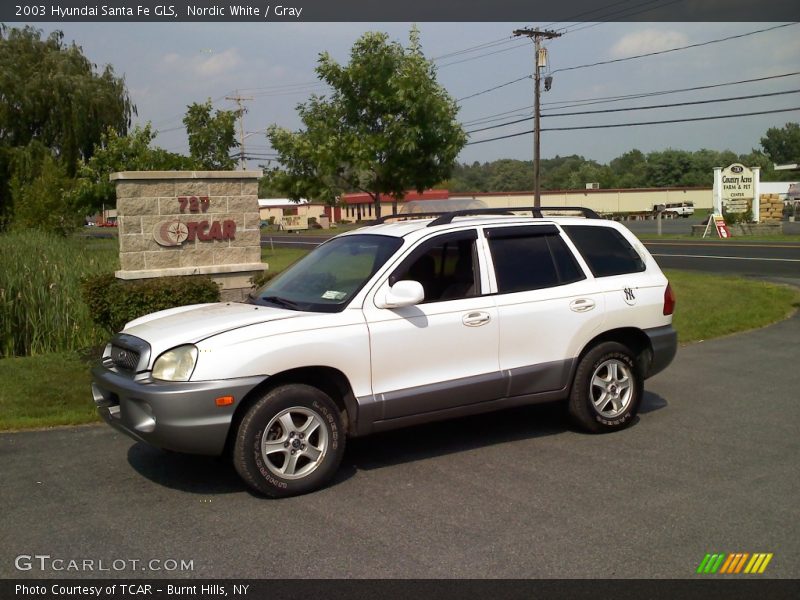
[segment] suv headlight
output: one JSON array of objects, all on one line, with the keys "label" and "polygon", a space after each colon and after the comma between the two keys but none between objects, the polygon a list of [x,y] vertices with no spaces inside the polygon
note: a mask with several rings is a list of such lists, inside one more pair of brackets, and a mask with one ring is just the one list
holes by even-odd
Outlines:
[{"label": "suv headlight", "polygon": [[188,381],[194,369],[198,354],[197,348],[193,345],[184,345],[172,349],[161,354],[155,362],[152,372],[152,377],[156,379],[168,381]]}]

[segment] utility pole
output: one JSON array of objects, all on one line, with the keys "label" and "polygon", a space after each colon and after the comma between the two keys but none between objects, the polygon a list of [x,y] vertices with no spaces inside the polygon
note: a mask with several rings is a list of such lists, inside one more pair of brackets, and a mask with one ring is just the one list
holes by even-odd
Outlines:
[{"label": "utility pole", "polygon": [[526,36],[533,39],[535,47],[534,64],[534,142],[533,157],[534,179],[534,207],[541,207],[540,194],[540,78],[540,68],[546,66],[546,50],[541,49],[541,39],[553,39],[563,35],[551,30],[544,30],[525,28],[512,31],[515,36]]},{"label": "utility pole", "polygon": [[243,117],[246,110],[243,105],[243,101],[250,101],[255,99],[252,97],[244,97],[239,95],[238,90],[235,96],[225,96],[226,99],[236,102],[239,114],[240,134],[240,170],[245,170],[245,148],[244,144],[245,136]]}]

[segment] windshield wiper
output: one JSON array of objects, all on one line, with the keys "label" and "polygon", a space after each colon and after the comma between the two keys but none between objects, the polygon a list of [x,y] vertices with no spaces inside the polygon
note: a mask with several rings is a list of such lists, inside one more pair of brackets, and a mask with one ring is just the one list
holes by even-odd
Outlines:
[{"label": "windshield wiper", "polygon": [[291,300],[277,296],[266,296],[257,298],[262,301],[268,302],[294,310],[300,310],[299,304]]}]

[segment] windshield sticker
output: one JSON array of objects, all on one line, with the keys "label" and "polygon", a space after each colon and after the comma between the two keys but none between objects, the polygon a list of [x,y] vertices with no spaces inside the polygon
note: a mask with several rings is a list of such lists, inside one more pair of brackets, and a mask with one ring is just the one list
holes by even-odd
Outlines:
[{"label": "windshield sticker", "polygon": [[324,293],[321,297],[328,300],[341,300],[345,298],[347,294],[345,292],[329,290]]}]

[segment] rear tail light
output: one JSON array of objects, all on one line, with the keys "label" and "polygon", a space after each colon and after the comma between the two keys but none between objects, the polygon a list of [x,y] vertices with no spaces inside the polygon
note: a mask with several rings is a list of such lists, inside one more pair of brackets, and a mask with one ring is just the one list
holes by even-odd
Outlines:
[{"label": "rear tail light", "polygon": [[664,294],[663,315],[672,315],[674,311],[676,300],[675,296],[670,283],[669,285],[669,281]]}]

